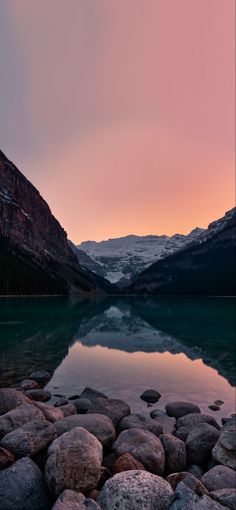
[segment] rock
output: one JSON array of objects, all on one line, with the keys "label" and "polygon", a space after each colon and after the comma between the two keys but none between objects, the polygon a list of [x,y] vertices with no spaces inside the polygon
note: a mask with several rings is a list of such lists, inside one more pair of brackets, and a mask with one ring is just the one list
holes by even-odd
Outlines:
[{"label": "rock", "polygon": [[38,389],[39,388],[39,384],[35,381],[30,379],[26,379],[26,380],[21,381],[20,386],[21,389],[25,391],[28,390],[34,389]]},{"label": "rock", "polygon": [[43,413],[32,404],[23,404],[0,416],[0,439],[6,434],[27,423],[30,421],[44,421],[45,419]]},{"label": "rock", "polygon": [[112,452],[105,455],[104,456],[102,464],[104,466],[111,472],[113,472],[114,466],[115,463],[117,458],[114,452]]},{"label": "rock", "polygon": [[88,411],[89,414],[94,414],[92,413],[101,414],[107,416],[111,419],[115,427],[117,426],[122,418],[130,414],[130,409],[129,405],[125,402],[121,400],[115,399],[111,399],[99,397],[95,401],[91,406]]},{"label": "rock", "polygon": [[75,406],[77,413],[82,414],[88,413],[87,412],[89,408],[90,408],[92,404],[90,400],[85,398],[80,398],[73,401],[73,405]]},{"label": "rock", "polygon": [[176,425],[177,429],[180,427],[186,427],[191,428],[200,423],[203,422],[207,423],[213,426],[217,429],[218,429],[219,431],[220,427],[215,418],[210,415],[204,414],[195,413],[191,413],[184,416],[178,419]]},{"label": "rock", "polygon": [[219,411],[220,410],[220,406],[219,406],[215,404],[212,404],[208,406],[208,408],[214,411]]},{"label": "rock", "polygon": [[213,402],[215,403],[214,404],[218,405],[219,406],[223,405],[224,403],[225,402],[221,400],[217,400]]},{"label": "rock", "polygon": [[200,479],[204,473],[204,471],[202,467],[197,465],[191,464],[193,465],[190,465],[184,470],[190,473],[196,477],[196,478]]},{"label": "rock", "polygon": [[211,499],[209,496],[205,495],[204,496],[200,498],[198,502],[193,506],[193,510],[226,510],[226,507],[221,505],[217,502]]},{"label": "rock", "polygon": [[158,436],[163,433],[163,428],[161,424],[157,421],[147,416],[141,415],[143,414],[131,414],[130,415],[125,417],[120,421],[118,429],[119,429],[119,432],[132,428],[139,428],[144,430],[148,430],[157,436]]},{"label": "rock", "polygon": [[148,389],[143,392],[140,397],[143,401],[149,404],[155,404],[161,398],[161,394],[157,391],[153,389]]},{"label": "rock", "polygon": [[51,442],[55,439],[56,435],[56,430],[53,424],[45,420],[43,421],[31,421],[20,427],[5,435],[1,442],[2,446],[7,449],[11,452],[17,457],[32,456],[42,450]]},{"label": "rock", "polygon": [[51,378],[51,377],[48,371],[43,370],[41,371],[36,371],[31,373],[29,377],[29,378],[34,380],[38,383],[40,384],[44,384],[48,382]]},{"label": "rock", "polygon": [[63,412],[64,417],[71,416],[76,414],[76,409],[74,405],[72,404],[68,404],[57,408],[58,409]]},{"label": "rock", "polygon": [[162,415],[155,418],[155,422],[156,421],[161,425],[163,429],[163,433],[174,433],[176,429],[176,420],[174,417],[170,417],[165,414],[166,415]]},{"label": "rock", "polygon": [[87,414],[83,415],[77,415],[69,416],[65,418],[61,421],[56,422],[55,425],[59,435],[63,434],[68,431],[73,429],[76,427],[83,427],[96,437],[100,441],[103,446],[107,448],[111,446],[114,441],[116,437],[115,429],[111,419],[104,415],[96,414]]},{"label": "rock", "polygon": [[116,460],[113,468],[113,472],[114,474],[119,473],[124,471],[135,470],[145,470],[145,469],[142,463],[141,463],[130,454],[128,453],[122,454],[124,455],[119,456],[117,460]]},{"label": "rock", "polygon": [[73,395],[69,397],[68,396],[68,400],[75,400],[80,398],[80,395],[78,394],[74,394],[76,395]]},{"label": "rock", "polygon": [[184,426],[183,427],[179,427],[178,429],[174,431],[175,436],[181,440],[185,442],[187,439],[189,433],[191,429],[190,427]]},{"label": "rock", "polygon": [[79,493],[68,489],[63,492],[59,496],[57,500],[52,509],[53,510],[101,510],[101,507],[94,501],[89,498],[85,498],[85,497],[80,491]]},{"label": "rock", "polygon": [[[90,498],[96,501],[99,495],[99,492],[101,492],[95,489],[93,490],[88,492],[87,496],[89,497],[87,498]],[[100,506],[99,507],[100,509]]]},{"label": "rock", "polygon": [[182,482],[190,489],[195,492],[198,496],[201,496],[205,494],[208,494],[208,491],[200,480],[190,473],[186,472],[182,472],[180,473],[174,473],[169,475],[166,479],[171,486],[174,491],[175,491],[177,486]]},{"label": "rock", "polygon": [[53,394],[53,396],[57,398],[64,399],[66,398],[65,395],[57,393],[58,394]]},{"label": "rock", "polygon": [[82,427],[76,427],[53,441],[48,450],[48,457],[45,468],[45,478],[49,488],[52,493],[57,497],[64,489],[69,489],[77,491],[85,492],[96,488],[101,474],[102,450],[102,446],[96,437]]},{"label": "rock", "polygon": [[218,439],[220,434],[218,430],[214,427],[207,423],[203,422],[195,425],[189,433],[186,442],[186,446],[188,462],[190,464],[197,464],[201,465],[207,458],[211,453],[211,451]]},{"label": "rock", "polygon": [[155,409],[153,409],[150,413],[150,417],[152,418],[156,418],[162,416],[167,416],[165,411],[161,409],[157,408]]},{"label": "rock", "polygon": [[165,459],[165,455],[161,440],[151,433],[151,432],[136,428],[132,428],[124,431],[119,435],[113,446],[113,449],[118,456],[126,453],[130,453],[135,458],[141,462],[148,471],[162,476],[164,471]]},{"label": "rock", "polygon": [[144,471],[134,470],[116,474],[107,481],[101,491],[97,500],[103,510],[167,510],[172,502],[173,496],[173,492],[169,484],[162,478],[156,475]]},{"label": "rock", "polygon": [[0,391],[0,415],[2,415],[10,411],[23,404],[32,404],[32,403],[29,398],[28,398],[22,393],[21,392],[14,389],[8,388],[1,388]]},{"label": "rock", "polygon": [[209,491],[214,491],[220,489],[235,488],[236,480],[236,476],[235,471],[228,467],[221,465],[217,465],[208,471],[203,475],[201,479],[202,483],[206,486]]},{"label": "rock", "polygon": [[185,446],[185,443],[169,433],[170,434],[161,434],[160,439],[164,448],[165,454],[166,463],[165,464],[165,468],[168,473],[179,472],[184,470],[187,465],[187,458]]},{"label": "rock", "polygon": [[16,462],[10,467],[0,472],[0,506],[1,510],[49,510],[49,504],[46,490],[42,474],[40,470],[32,460],[28,458],[22,458]]},{"label": "rock", "polygon": [[175,500],[173,504],[171,505],[170,509],[173,510],[189,510],[194,508],[194,503],[198,502],[199,498],[185,483],[181,482],[177,485],[177,487],[175,493]]},{"label": "rock", "polygon": [[64,414],[63,413],[60,409],[56,408],[53,406],[45,403],[39,402],[35,402],[35,406],[42,411],[43,414],[46,420],[52,423],[53,423],[56,421],[61,420],[64,418]]},{"label": "rock", "polygon": [[234,488],[228,488],[224,489],[219,489],[212,492],[210,492],[209,496],[216,501],[221,504],[224,505],[231,510],[236,510],[236,489]]},{"label": "rock", "polygon": [[64,397],[60,398],[54,405],[56,407],[63,407],[63,406],[68,404],[68,400]]},{"label": "rock", "polygon": [[31,399],[31,400],[45,402],[51,399],[51,394],[48,390],[42,389],[35,389],[33,390],[29,390],[25,391],[25,395]]},{"label": "rock", "polygon": [[94,403],[95,402],[97,398],[101,397],[102,398],[107,398],[107,396],[103,393],[92,388],[88,387],[86,387],[82,392],[80,396],[80,398],[85,398],[89,400]]},{"label": "rock", "polygon": [[4,469],[9,466],[14,462],[14,457],[12,453],[4,448],[0,446],[0,470]]},{"label": "rock", "polygon": [[224,465],[233,469],[236,469],[236,430],[235,423],[231,422],[227,422],[223,427],[219,438],[212,451],[212,455],[214,460]]},{"label": "rock", "polygon": [[173,403],[169,403],[165,406],[166,412],[169,416],[173,416],[177,419],[188,414],[197,413],[201,413],[200,408],[196,405],[191,403],[185,402],[171,402]]}]

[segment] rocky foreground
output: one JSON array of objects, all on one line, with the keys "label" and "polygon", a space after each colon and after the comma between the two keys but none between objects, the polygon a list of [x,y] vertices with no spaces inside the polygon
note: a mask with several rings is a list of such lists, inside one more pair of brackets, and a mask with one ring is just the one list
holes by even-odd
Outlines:
[{"label": "rocky foreground", "polygon": [[[50,377],[46,371],[33,373],[16,388],[0,388],[0,510],[192,510],[214,510],[227,509],[236,510],[236,416],[226,417],[221,427],[213,416],[202,413],[197,405],[184,402],[173,402],[166,405],[166,411],[154,408],[149,417],[141,414],[132,414],[129,405],[124,401],[108,398],[102,393],[90,388],[85,388],[81,395],[73,395],[67,399],[59,394],[54,405],[46,403],[52,395],[43,387]],[[141,397],[146,403],[155,403],[161,396],[153,390],[147,390]]]}]

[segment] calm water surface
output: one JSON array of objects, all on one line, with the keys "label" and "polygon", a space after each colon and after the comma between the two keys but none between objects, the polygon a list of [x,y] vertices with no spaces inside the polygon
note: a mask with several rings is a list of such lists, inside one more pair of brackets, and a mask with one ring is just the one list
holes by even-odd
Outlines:
[{"label": "calm water surface", "polygon": [[[219,418],[235,411],[235,375],[236,303],[234,299],[212,298],[111,298],[87,300],[75,300],[64,298],[1,298],[0,303],[0,386],[18,383],[31,369],[48,369],[53,375],[47,387],[53,393],[61,393],[67,396],[79,392],[87,385],[92,386],[104,392],[109,396],[121,398],[130,403],[133,411],[149,412],[138,396],[148,387],[156,389],[163,395],[157,406],[164,408],[165,403],[176,400],[188,400],[199,404],[202,410],[210,413]],[[208,405],[221,398],[224,402],[221,411],[216,413],[209,411]]]}]

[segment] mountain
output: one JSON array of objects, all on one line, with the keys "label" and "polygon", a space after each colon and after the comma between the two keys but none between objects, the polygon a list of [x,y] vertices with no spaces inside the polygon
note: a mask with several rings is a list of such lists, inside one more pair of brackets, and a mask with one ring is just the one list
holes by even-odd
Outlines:
[{"label": "mountain", "polygon": [[79,293],[88,292],[112,292],[113,288],[110,283],[86,269],[82,269],[77,258],[69,246],[66,233],[51,212],[47,204],[38,191],[0,150],[0,295],[17,294],[67,294],[73,292]]},{"label": "mountain", "polygon": [[236,207],[226,213],[224,217],[211,223],[208,228],[199,235],[192,243],[173,254],[153,264],[135,278],[127,291],[132,294],[178,295],[219,295],[236,296]]},{"label": "mountain", "polygon": [[[198,238],[205,230],[197,227],[187,235],[177,234],[170,237],[166,235],[159,236],[155,235],[141,236],[131,235],[124,237],[111,239],[99,242],[93,241],[82,242],[77,248],[85,253],[98,265],[96,269],[92,268],[90,261],[85,261],[85,267],[94,270],[105,277],[110,281],[122,285],[128,284],[136,275],[155,262],[173,253],[182,248],[187,246]],[[100,272],[103,268],[103,273]]]},{"label": "mountain", "polygon": [[90,257],[89,256],[86,252],[78,248],[70,241],[68,241],[68,243],[71,249],[76,256],[82,268],[91,270],[92,271],[98,275],[104,277],[106,276],[106,271],[104,267],[99,263],[98,263]]}]

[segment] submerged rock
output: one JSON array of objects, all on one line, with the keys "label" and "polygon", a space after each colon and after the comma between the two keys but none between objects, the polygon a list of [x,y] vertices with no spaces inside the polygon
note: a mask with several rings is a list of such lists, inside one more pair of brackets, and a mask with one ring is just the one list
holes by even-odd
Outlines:
[{"label": "submerged rock", "polygon": [[10,467],[0,472],[0,506],[1,510],[47,510],[50,508],[45,485],[41,471],[31,459],[25,457],[17,461]]},{"label": "submerged rock", "polygon": [[160,397],[161,399],[161,394],[157,391],[153,389],[147,389],[149,390],[145,390],[140,396],[141,399],[145,402],[149,404],[154,404],[159,401]]},{"label": "submerged rock", "polygon": [[125,417],[120,421],[119,425],[119,429],[120,433],[121,431],[133,428],[141,428],[139,429],[147,430],[158,436],[163,433],[163,428],[161,424],[157,421],[147,416],[138,413],[136,414],[129,414],[131,415]]},{"label": "submerged rock", "polygon": [[201,479],[202,483],[206,486],[209,491],[214,491],[220,489],[231,488],[235,488],[236,482],[236,474],[234,470],[228,467],[221,465],[217,465],[204,474]]},{"label": "submerged rock", "polygon": [[196,413],[200,413],[201,412],[199,407],[195,404],[187,402],[171,402],[173,403],[169,403],[165,406],[166,412],[169,416],[175,417],[177,419],[188,414]]},{"label": "submerged rock", "polygon": [[68,489],[85,492],[96,488],[101,474],[102,450],[102,446],[96,437],[82,427],[76,427],[53,441],[48,450],[48,457],[45,468],[45,478],[51,492],[57,497],[63,490]]},{"label": "submerged rock", "polygon": [[45,420],[43,421],[31,421],[20,427],[5,435],[1,442],[2,446],[7,449],[11,452],[17,457],[32,456],[42,450],[51,442],[56,438],[57,432],[53,424]]},{"label": "submerged rock", "polygon": [[167,510],[172,502],[173,496],[173,491],[169,484],[162,478],[156,475],[143,471],[134,470],[116,474],[106,482],[101,491],[97,501],[103,510]]},{"label": "submerged rock", "polygon": [[104,447],[110,447],[116,438],[116,434],[115,429],[113,423],[110,418],[104,415],[98,414],[87,414],[83,415],[75,415],[64,418],[64,420],[56,422],[55,425],[59,435],[63,434],[68,431],[73,429],[76,427],[82,427],[89,431],[92,434],[94,434]]},{"label": "submerged rock", "polygon": [[163,475],[165,462],[165,453],[160,439],[153,434],[151,432],[136,428],[132,428],[124,431],[119,435],[113,446],[115,453],[119,456],[125,453],[129,453],[143,464],[146,469],[151,472],[156,474]]},{"label": "submerged rock", "polygon": [[107,398],[107,396],[103,393],[95,389],[88,387],[86,387],[82,392],[80,396],[80,398],[85,398],[91,401],[91,402],[95,402],[97,398],[101,397],[103,398]]},{"label": "submerged rock", "polygon": [[130,408],[128,404],[122,400],[116,399],[111,399],[99,397],[95,401],[88,410],[88,413],[91,414],[95,413],[104,415],[109,417],[112,421],[115,427],[118,425],[121,419],[130,414]]}]

